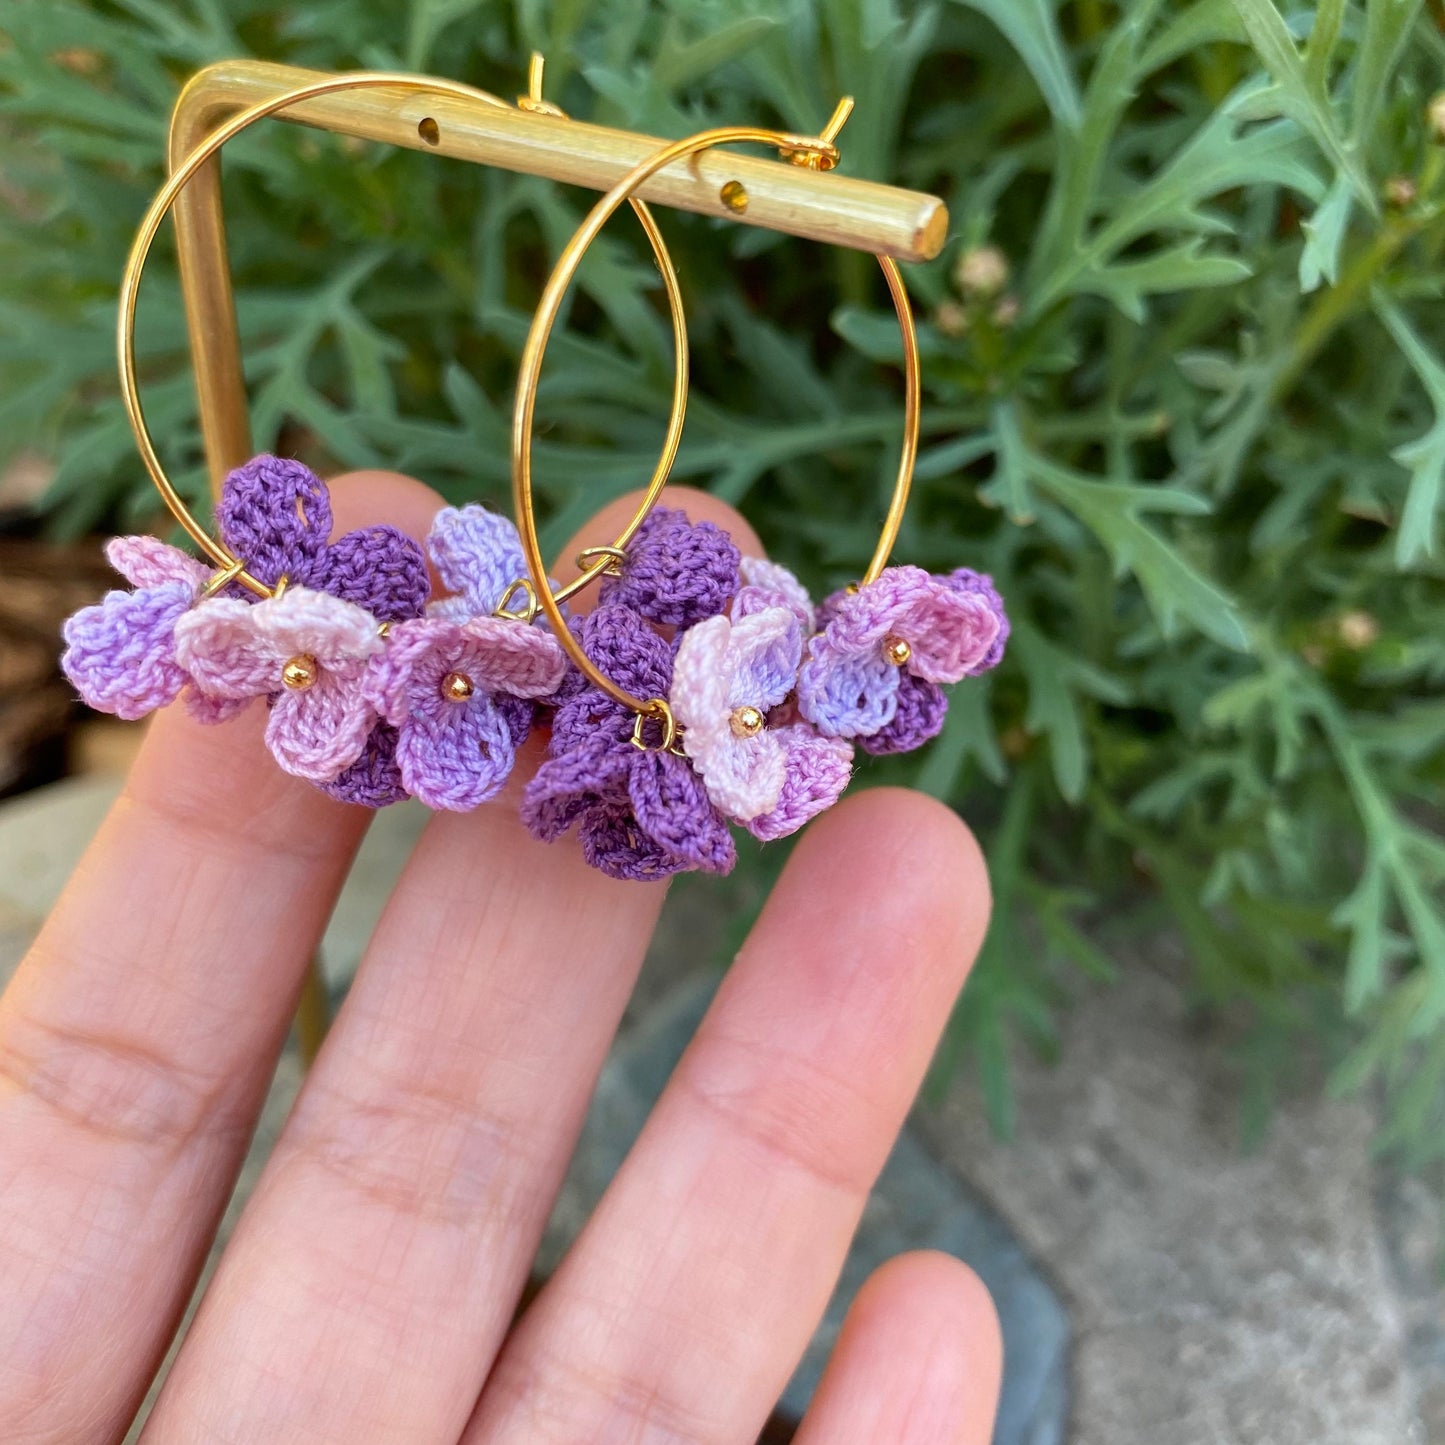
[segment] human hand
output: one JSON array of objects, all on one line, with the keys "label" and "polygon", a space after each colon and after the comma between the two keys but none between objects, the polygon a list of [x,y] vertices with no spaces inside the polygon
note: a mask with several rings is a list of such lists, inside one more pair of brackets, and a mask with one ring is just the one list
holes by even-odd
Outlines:
[{"label": "human hand", "polygon": [[[315,1442],[498,1445],[665,1441],[742,1445],[755,1439],[823,1312],[869,1189],[886,1158],[986,927],[988,881],[975,842],[952,813],[918,794],[880,789],[852,796],[809,827],[628,1160],[553,1279],[514,1320],[532,1259],[666,892],[659,884],[618,883],[586,867],[573,843],[537,844],[516,819],[516,780],[496,806],[431,819],[391,898],[339,1016],[213,1278],[144,1434],[145,1442]],[[222,728],[198,728],[177,708],[155,719],[128,784],[0,1005],[0,1427],[5,1442],[102,1442],[124,1435],[184,1310],[247,1147],[300,987],[368,818],[278,771],[261,744],[263,709]],[[852,1308],[798,1445],[987,1445],[1001,1368],[997,1326],[984,1289],[963,1265],[938,1254],[896,1259],[872,1277]],[[422,536],[439,501],[417,482],[371,473],[335,486],[338,528],[387,519]],[[746,550],[757,541],[735,512],[690,493],[688,512],[722,522]]]}]

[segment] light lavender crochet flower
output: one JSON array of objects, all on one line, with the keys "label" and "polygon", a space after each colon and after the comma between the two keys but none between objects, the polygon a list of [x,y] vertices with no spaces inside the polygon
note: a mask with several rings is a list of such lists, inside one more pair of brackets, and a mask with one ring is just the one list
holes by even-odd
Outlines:
[{"label": "light lavender crochet flower", "polygon": [[273,699],[266,731],[267,744],[283,770],[320,784],[331,782],[360,758],[379,716],[362,683],[370,660],[384,645],[376,619],[367,610],[328,594],[296,586],[254,604],[228,598],[213,599],[181,616],[175,627],[177,661],[203,696],[225,703],[265,696]]},{"label": "light lavender crochet flower", "polygon": [[732,620],[725,615],[708,618],[684,633],[677,647],[670,703],[682,733],[682,747],[703,779],[712,802],[729,819],[746,824],[776,808],[785,783],[787,755],[777,733],[767,727],[768,714],[784,702],[793,689],[802,658],[803,630],[792,608],[774,606]]},{"label": "light lavender crochet flower", "polygon": [[368,671],[365,686],[380,716],[397,730],[395,758],[404,788],[431,808],[468,811],[498,794],[533,723],[533,700],[554,694],[566,674],[566,656],[557,640],[540,626],[493,616],[527,573],[519,536],[512,522],[475,504],[438,513],[426,544],[440,577],[453,594],[432,604],[427,617],[396,625]]},{"label": "light lavender crochet flower", "polygon": [[177,621],[193,605],[211,574],[205,565],[181,551],[147,535],[113,539],[106,547],[107,560],[134,587],[133,591],[112,590],[97,604],[80,610],[67,621],[62,632],[67,647],[60,661],[64,672],[89,707],[135,721],[175,700],[188,680],[176,659],[175,632]]},{"label": "light lavender crochet flower", "polygon": [[729,615],[735,620],[772,607],[787,607],[796,615],[805,635],[810,635],[816,628],[816,610],[807,589],[790,570],[780,564],[762,558],[744,557],[740,566],[740,586],[731,603]]},{"label": "light lavender crochet flower", "polygon": [[[1002,604],[989,579],[963,569],[948,576],[934,576],[915,566],[888,567],[873,583],[830,599],[823,609],[823,630],[813,639],[799,675],[798,702],[802,716],[826,736],[869,739],[885,734],[898,716],[905,687],[913,700],[909,709],[936,732],[943,714],[932,698],[919,696],[915,683],[935,687],[986,671],[999,661],[1008,625]],[[907,740],[908,747],[924,740],[921,736]],[[895,745],[878,751],[901,750]]]},{"label": "light lavender crochet flower", "polygon": [[458,623],[440,615],[395,625],[368,673],[365,688],[380,715],[397,729],[396,759],[406,791],[433,809],[467,811],[496,796],[512,770],[517,749],[531,728],[532,700],[555,693],[566,672],[566,657],[556,639],[539,628],[485,616]]},{"label": "light lavender crochet flower", "polygon": [[806,722],[794,721],[770,729],[783,749],[785,762],[783,787],[773,810],[745,823],[750,832],[764,842],[788,837],[839,800],[852,778],[854,746],[846,740],[826,737]]}]

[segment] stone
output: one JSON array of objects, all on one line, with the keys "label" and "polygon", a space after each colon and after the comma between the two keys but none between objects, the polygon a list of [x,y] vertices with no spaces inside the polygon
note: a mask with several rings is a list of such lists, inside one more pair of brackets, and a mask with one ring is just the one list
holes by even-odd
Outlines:
[{"label": "stone", "polygon": [[923,1130],[930,1141],[1008,1220],[1032,1255],[1043,1260],[1069,1305],[1074,1328],[1071,1445],[1418,1445],[1437,1440],[1416,1411],[1425,1387],[1413,1378],[1399,1291],[1391,1277],[1373,1202],[1372,1113],[1365,1103],[1327,1100],[1316,1081],[1280,1103],[1268,1136],[1252,1153],[1241,1150],[1237,1087],[1229,1068],[1231,1037],[1189,1007],[1180,947],[1164,938],[1117,951],[1121,982],[1084,992],[1067,1018],[1056,1066],[1022,1056],[1015,1060],[1019,1115],[1016,1142],[1003,1144],[989,1133],[977,1088],[963,1082]]}]

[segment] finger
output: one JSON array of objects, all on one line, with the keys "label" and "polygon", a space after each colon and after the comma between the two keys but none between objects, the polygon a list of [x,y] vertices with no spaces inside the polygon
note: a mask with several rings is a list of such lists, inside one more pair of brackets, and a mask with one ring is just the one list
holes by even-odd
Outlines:
[{"label": "finger", "polygon": [[[439,815],[429,823],[380,922],[354,984],[215,1277],[150,1422],[146,1443],[219,1438],[455,1444],[516,1307],[601,1065],[635,979],[665,891],[655,884],[620,883],[588,868],[571,840],[547,847],[530,838],[517,817],[515,778],[511,795],[468,815]],[[738,525],[737,517],[693,497],[688,507]],[[588,545],[607,529],[595,523],[577,545]]]},{"label": "finger", "polygon": [[[155,719],[124,789],[0,1006],[0,1316],[0,1420],[26,1440],[106,1440],[123,1434],[186,1301],[240,1163],[304,976],[367,817],[279,771],[263,746],[264,711],[256,707],[227,727],[201,727],[176,707]],[[344,486],[337,493],[338,514],[352,527],[388,515],[395,488],[380,487],[358,508]]]},{"label": "finger", "polygon": [[793,1445],[987,1445],[992,1438],[1002,1367],[1002,1344],[997,1317],[985,1287],[967,1266],[947,1255],[925,1252],[901,1256],[884,1265],[869,1278],[851,1306],[819,1387]]},{"label": "finger", "polygon": [[755,1439],[825,1307],[869,1189],[885,1161],[985,927],[988,888],[977,845],[952,813],[919,794],[881,789],[849,799],[816,823],[800,844],[633,1151],[568,1257],[514,1332],[483,1395],[469,1445],[489,1445],[655,1437],[730,1445]]}]

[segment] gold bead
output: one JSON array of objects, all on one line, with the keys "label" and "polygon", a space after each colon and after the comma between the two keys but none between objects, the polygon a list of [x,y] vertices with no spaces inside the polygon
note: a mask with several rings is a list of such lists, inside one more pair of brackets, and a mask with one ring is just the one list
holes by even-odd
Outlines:
[{"label": "gold bead", "polygon": [[730,728],[735,737],[750,738],[759,734],[765,726],[764,714],[757,708],[752,706],[743,706],[734,710],[730,719]]},{"label": "gold bead", "polygon": [[451,672],[444,679],[442,685],[443,696],[449,701],[459,703],[467,701],[473,696],[475,688],[472,680],[463,673]]},{"label": "gold bead", "polygon": [[905,640],[896,636],[890,636],[885,643],[885,657],[890,664],[896,667],[903,667],[908,663],[912,655],[911,645]]},{"label": "gold bead", "polygon": [[303,691],[312,687],[319,677],[320,669],[314,657],[308,654],[301,654],[288,659],[282,670],[282,681],[285,687],[294,691]]}]

